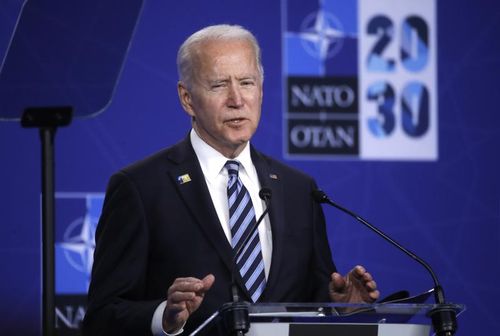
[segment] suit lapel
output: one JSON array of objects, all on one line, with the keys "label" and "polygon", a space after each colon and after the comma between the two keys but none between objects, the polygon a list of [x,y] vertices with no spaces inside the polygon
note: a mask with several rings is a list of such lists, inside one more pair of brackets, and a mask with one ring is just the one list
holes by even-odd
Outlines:
[{"label": "suit lapel", "polygon": [[198,161],[190,143],[189,139],[186,139],[173,149],[168,158],[176,164],[168,172],[179,193],[184,201],[186,206],[201,228],[214,248],[230,271],[232,263],[232,249],[228,242],[219,220]]},{"label": "suit lapel", "polygon": [[[176,185],[177,189],[185,204],[226,266],[229,272],[232,272],[233,259],[232,261],[233,252],[223,230],[214,207],[200,166],[188,137],[172,149],[168,157],[170,161],[174,163],[168,171],[169,176]],[[265,290],[261,298],[268,301],[273,299],[266,293],[273,293],[272,287],[279,285],[278,281],[280,265],[283,259],[283,238],[285,230],[284,216],[285,206],[285,200],[281,178],[278,172],[273,170],[268,159],[256,151],[252,147],[251,151],[252,159],[258,175],[261,186],[271,188],[272,195],[269,213],[273,240],[273,247],[270,271]],[[242,291],[248,296],[247,291],[237,271],[236,279]]]},{"label": "suit lapel", "polygon": [[252,148],[252,159],[257,171],[261,187],[265,187],[270,188],[272,193],[269,213],[272,232],[272,237],[273,245],[270,271],[265,290],[261,298],[267,301],[272,300],[269,293],[273,293],[272,287],[280,285],[278,284],[280,264],[283,262],[283,239],[285,231],[285,221],[284,217],[285,205],[285,201],[281,177],[278,172],[271,167],[269,160]]}]

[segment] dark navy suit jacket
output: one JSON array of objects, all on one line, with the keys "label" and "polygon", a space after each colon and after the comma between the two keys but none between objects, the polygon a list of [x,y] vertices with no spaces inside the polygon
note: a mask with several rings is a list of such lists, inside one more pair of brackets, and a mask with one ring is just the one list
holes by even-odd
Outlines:
[{"label": "dark navy suit jacket", "polygon": [[[184,328],[187,334],[230,299],[230,288],[233,252],[219,221],[197,158],[188,138],[172,147],[165,149],[114,174],[110,179],[101,216],[96,233],[96,245],[87,312],[84,322],[84,330],[86,335],[149,335],[153,312],[161,301],[165,300],[168,288],[177,277],[203,277],[211,273],[215,275],[215,283],[207,293],[201,306],[191,317]],[[312,178],[252,149],[251,154],[261,185],[271,189],[270,219],[273,241],[272,261],[266,287],[259,302],[290,302],[329,301],[328,288],[331,273],[335,270],[327,238],[324,216],[321,207],[312,200],[311,193],[316,187]],[[241,297],[245,300],[250,300],[241,279],[237,279]],[[190,182],[180,183],[179,176],[189,176]]]}]

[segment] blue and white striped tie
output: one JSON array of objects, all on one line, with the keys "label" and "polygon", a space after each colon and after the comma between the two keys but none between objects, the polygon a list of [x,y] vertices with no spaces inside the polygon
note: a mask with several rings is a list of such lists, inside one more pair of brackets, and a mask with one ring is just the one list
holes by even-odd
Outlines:
[{"label": "blue and white striped tie", "polygon": [[[228,160],[225,165],[229,175],[227,191],[229,204],[229,220],[232,237],[232,248],[236,253],[245,239],[250,233],[251,228],[256,221],[254,208],[251,200],[250,195],[238,176],[239,166],[239,161]],[[265,276],[264,265],[258,231],[256,229],[237,257],[236,260],[237,267],[253,302],[256,302],[264,290],[266,282]]]}]

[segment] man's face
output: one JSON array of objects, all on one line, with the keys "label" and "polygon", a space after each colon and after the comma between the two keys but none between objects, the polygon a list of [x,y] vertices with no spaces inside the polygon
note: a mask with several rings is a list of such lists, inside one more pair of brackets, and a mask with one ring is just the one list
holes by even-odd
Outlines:
[{"label": "man's face", "polygon": [[238,155],[255,132],[260,118],[262,98],[262,82],[255,56],[254,50],[249,42],[245,40],[234,40],[218,41],[203,42],[199,48],[195,59],[191,85],[189,89],[181,82],[178,87],[179,97],[186,112],[194,118],[193,127],[199,136],[207,143],[225,156],[231,158]]}]

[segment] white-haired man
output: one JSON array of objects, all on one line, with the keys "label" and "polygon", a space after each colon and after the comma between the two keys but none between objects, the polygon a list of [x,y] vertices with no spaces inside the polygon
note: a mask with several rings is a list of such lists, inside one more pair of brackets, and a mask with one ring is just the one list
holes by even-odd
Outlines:
[{"label": "white-haired man", "polygon": [[[236,279],[240,297],[250,302],[307,302],[311,301],[372,302],[380,295],[370,273],[358,265],[344,277],[337,273],[331,257],[322,209],[310,196],[316,185],[312,178],[259,152],[250,145],[250,140],[257,128],[261,114],[263,73],[258,43],[250,32],[239,26],[218,25],[204,28],[190,36],[179,49],[177,62],[179,73],[178,94],[182,107],[192,120],[192,129],[183,141],[120,171],[111,178],[97,232],[95,258],[89,295],[89,305],[84,325],[88,335],[114,335],[177,334],[190,331],[231,298],[230,288],[233,269],[238,269]],[[245,245],[241,237],[252,234],[251,227],[263,212],[265,204],[259,197],[259,190],[264,187],[271,192],[270,212]],[[242,251],[237,259],[238,267],[233,267],[236,250]]]}]

